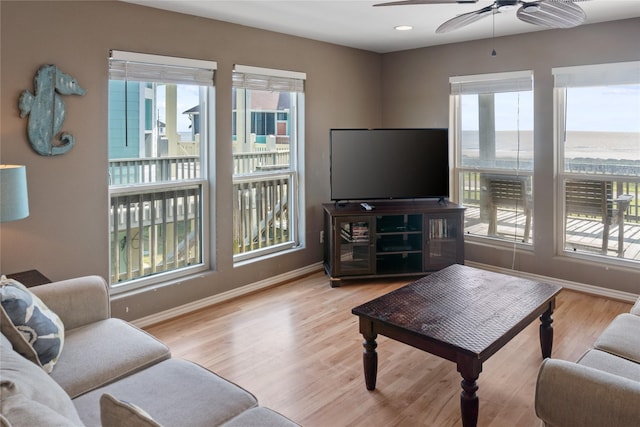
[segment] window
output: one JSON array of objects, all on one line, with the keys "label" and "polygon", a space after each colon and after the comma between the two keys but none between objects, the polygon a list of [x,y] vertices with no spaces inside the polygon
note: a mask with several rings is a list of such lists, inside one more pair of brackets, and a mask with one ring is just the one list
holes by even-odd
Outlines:
[{"label": "window", "polygon": [[450,78],[452,119],[451,130],[454,159],[453,193],[459,202],[466,206],[465,219],[465,230],[468,235],[526,243],[530,243],[533,229],[533,161],[534,157],[533,136],[533,112],[532,71],[454,77]]},{"label": "window", "polygon": [[558,153],[558,227],[560,231],[559,252],[640,261],[640,219],[639,215],[640,153],[640,62],[607,64],[557,68],[553,69],[555,85],[556,142]]},{"label": "window", "polygon": [[135,288],[207,268],[209,200],[208,192],[207,147],[212,143],[213,91],[215,62],[112,51],[109,65],[109,141],[110,251],[111,285],[116,292]]},{"label": "window", "polygon": [[301,229],[303,225],[303,199],[300,168],[303,157],[304,111],[304,73],[236,65],[233,74],[232,139],[233,167],[233,215],[234,261],[239,262],[300,246]]}]

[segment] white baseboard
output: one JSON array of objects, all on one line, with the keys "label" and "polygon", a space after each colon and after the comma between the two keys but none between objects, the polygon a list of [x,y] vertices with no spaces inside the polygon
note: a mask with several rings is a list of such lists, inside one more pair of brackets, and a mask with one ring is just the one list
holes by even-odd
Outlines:
[{"label": "white baseboard", "polygon": [[218,303],[274,286],[286,281],[293,280],[302,276],[322,270],[322,263],[317,263],[285,273],[218,294],[180,306],[131,321],[135,325],[141,328],[157,323]]},{"label": "white baseboard", "polygon": [[569,281],[561,279],[534,274],[480,263],[465,261],[465,264],[474,267],[491,271],[507,274],[532,280],[554,284],[558,285],[564,288],[595,295],[617,300],[633,303],[637,300],[638,295],[632,293],[614,290],[606,288]]},{"label": "white baseboard", "polygon": [[[203,299],[141,318],[130,322],[141,328],[157,323],[212,305],[277,285],[283,282],[296,279],[302,276],[320,271],[323,267],[321,262],[266,279]],[[491,271],[507,274],[532,280],[555,284],[565,288],[599,296],[632,303],[636,301],[638,295],[626,292],[609,289],[550,277],[473,262],[465,261],[466,265]]]}]

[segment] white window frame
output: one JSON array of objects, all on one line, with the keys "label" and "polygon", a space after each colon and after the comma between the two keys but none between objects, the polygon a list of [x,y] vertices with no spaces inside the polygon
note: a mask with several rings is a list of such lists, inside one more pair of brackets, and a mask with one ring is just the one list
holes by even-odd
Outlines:
[{"label": "white window frame", "polygon": [[[232,181],[236,184],[236,179],[256,179],[283,176],[287,176],[293,187],[289,194],[288,206],[290,207],[288,218],[294,224],[289,224],[289,238],[287,242],[272,245],[233,255],[234,266],[239,266],[268,257],[299,249],[304,247],[305,214],[304,169],[305,123],[305,95],[304,88],[306,80],[306,73],[302,72],[235,64],[233,70],[233,87],[251,90],[271,90],[281,92],[296,92],[295,133],[295,144],[290,144],[289,169],[270,172],[253,173],[246,175],[234,175]],[[249,110],[245,108],[245,112],[250,116]],[[236,125],[236,132],[242,131]]]},{"label": "white window frame", "polygon": [[[215,210],[213,205],[215,197],[211,177],[213,173],[210,169],[215,163],[213,145],[215,141],[215,84],[214,80],[217,62],[213,61],[112,50],[110,54],[110,79],[131,80],[138,81],[183,84],[195,84],[205,91],[204,95],[206,111],[200,111],[201,120],[205,120],[200,129],[199,158],[200,175],[196,178],[177,179],[159,182],[113,185],[110,181],[108,189],[109,198],[120,195],[137,194],[137,192],[187,189],[196,186],[200,188],[200,228],[201,262],[193,265],[183,266],[170,270],[119,282],[110,284],[112,294],[118,294],[156,285],[160,283],[176,280],[209,269],[211,264],[211,242],[215,240],[211,226],[215,222],[211,215]],[[110,258],[109,263],[111,270],[112,262]],[[111,258],[111,247],[109,253]]]},{"label": "white window frame", "polygon": [[[526,91],[530,90],[533,95],[533,70],[528,70],[461,76],[453,76],[449,78],[450,90],[450,161],[453,166],[450,192],[454,201],[460,204],[464,204],[462,181],[462,174],[477,172],[502,175],[529,176],[532,188],[535,169],[531,158],[532,165],[531,169],[521,169],[518,158],[515,168],[481,167],[470,167],[462,165],[462,136],[461,95],[470,94],[485,94]],[[513,239],[497,236],[487,236],[479,234],[466,234],[465,238],[472,240],[483,241],[491,240],[494,245],[510,245],[515,244],[529,250],[533,250],[533,232],[531,231],[528,242],[523,242],[519,239]],[[533,195],[531,195],[532,210],[531,215],[531,221],[533,224]]]},{"label": "white window frame", "polygon": [[[566,214],[565,199],[565,179],[579,179],[600,180],[605,177],[609,180],[629,181],[634,178],[629,176],[620,176],[611,174],[601,175],[565,172],[565,145],[567,104],[566,103],[566,88],[602,86],[611,86],[631,84],[640,84],[640,61],[630,61],[617,63],[595,64],[552,68],[552,74],[554,78],[554,142],[557,154],[556,179],[555,227],[557,231],[554,233],[556,252],[559,256],[572,257],[609,264],[626,265],[635,261],[617,256],[579,251],[574,251],[566,248],[566,241],[565,218]],[[639,186],[640,182],[636,181]]]}]

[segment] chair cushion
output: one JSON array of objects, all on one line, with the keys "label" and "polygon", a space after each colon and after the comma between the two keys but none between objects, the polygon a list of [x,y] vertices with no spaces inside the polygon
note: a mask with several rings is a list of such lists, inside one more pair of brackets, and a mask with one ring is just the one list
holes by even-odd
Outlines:
[{"label": "chair cushion", "polygon": [[582,356],[578,363],[578,364],[583,365],[636,381],[640,382],[640,364],[631,361],[597,349],[591,349]]},{"label": "chair cushion", "polygon": [[179,426],[184,427],[220,425],[248,409],[257,406],[257,399],[244,389],[191,362],[177,359],[169,359],[115,382],[85,394],[72,400],[82,420],[87,426],[100,425],[100,400],[103,394],[108,393],[120,400],[131,403],[141,408],[158,423],[165,426]]},{"label": "chair cushion", "polygon": [[2,414],[12,426],[36,426],[40,425],[53,426],[78,426],[82,424],[71,400],[61,387],[37,364],[27,359],[12,349],[11,343],[0,335],[0,390]]},{"label": "chair cushion", "polygon": [[601,350],[630,360],[640,364],[640,317],[629,313],[624,313],[617,316],[607,327],[595,342],[594,347]]},{"label": "chair cushion", "polygon": [[111,318],[66,331],[65,350],[51,374],[52,378],[70,395],[72,399],[82,394],[143,369],[170,357],[170,352],[167,346],[152,336],[125,321],[115,318]]},{"label": "chair cushion", "polygon": [[0,297],[1,301],[0,316],[0,330],[12,343],[14,349],[27,358],[38,364],[47,372],[51,372],[62,351],[64,340],[64,326],[58,316],[53,312],[36,296],[18,281],[1,276],[0,281]]}]

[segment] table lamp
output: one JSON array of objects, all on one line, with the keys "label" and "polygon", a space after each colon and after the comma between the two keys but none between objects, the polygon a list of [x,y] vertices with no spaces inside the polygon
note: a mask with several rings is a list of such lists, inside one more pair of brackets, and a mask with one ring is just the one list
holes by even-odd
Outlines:
[{"label": "table lamp", "polygon": [[29,215],[28,196],[26,174],[26,167],[22,165],[0,165],[0,222],[6,222],[18,220],[25,218]]}]

